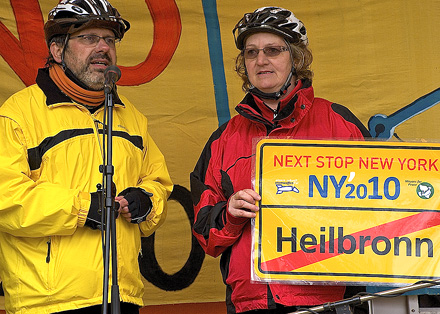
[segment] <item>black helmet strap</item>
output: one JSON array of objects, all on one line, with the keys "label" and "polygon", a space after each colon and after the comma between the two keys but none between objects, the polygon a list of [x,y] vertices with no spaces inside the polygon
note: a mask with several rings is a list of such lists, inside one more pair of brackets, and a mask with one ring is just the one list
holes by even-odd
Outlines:
[{"label": "black helmet strap", "polygon": [[70,33],[69,31],[66,35],[66,36],[62,50],[61,55],[61,65],[64,71],[65,71],[67,67],[64,60],[65,52],[65,51],[67,47],[68,42],[70,38]]},{"label": "black helmet strap", "polygon": [[265,99],[272,99],[277,100],[286,94],[287,90],[290,86],[291,84],[291,80],[295,72],[295,70],[293,66],[292,69],[288,76],[288,77],[285,83],[282,87],[278,92],[268,93],[263,92],[257,88],[253,86],[249,89],[249,92],[254,95],[260,98]]}]

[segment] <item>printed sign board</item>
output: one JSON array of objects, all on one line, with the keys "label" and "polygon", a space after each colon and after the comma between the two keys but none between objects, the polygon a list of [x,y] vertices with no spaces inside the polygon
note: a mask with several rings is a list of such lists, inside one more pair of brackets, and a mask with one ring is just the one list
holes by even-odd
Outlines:
[{"label": "printed sign board", "polygon": [[253,230],[253,281],[281,281],[295,284],[304,283],[342,282],[375,285],[407,284],[426,279],[440,278],[440,235],[438,231],[440,222],[439,202],[440,188],[440,144],[412,143],[286,140],[282,139],[263,139],[256,144],[255,165],[255,189],[262,197]]}]

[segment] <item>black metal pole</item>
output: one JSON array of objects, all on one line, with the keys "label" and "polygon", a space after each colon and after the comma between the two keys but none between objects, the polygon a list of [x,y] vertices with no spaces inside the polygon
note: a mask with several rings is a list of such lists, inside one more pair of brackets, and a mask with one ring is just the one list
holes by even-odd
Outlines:
[{"label": "black metal pole", "polygon": [[110,86],[106,85],[104,89],[105,93],[105,111],[107,114],[107,123],[104,124],[107,143],[106,150],[106,163],[103,168],[105,192],[105,238],[104,261],[103,295],[102,314],[108,314],[109,273],[110,253],[111,248],[112,279],[111,296],[111,314],[120,314],[120,306],[119,293],[117,259],[116,232],[116,218],[114,197],[112,194],[112,187],[113,183],[114,167],[112,163],[112,140],[113,118],[113,94],[114,82]]}]

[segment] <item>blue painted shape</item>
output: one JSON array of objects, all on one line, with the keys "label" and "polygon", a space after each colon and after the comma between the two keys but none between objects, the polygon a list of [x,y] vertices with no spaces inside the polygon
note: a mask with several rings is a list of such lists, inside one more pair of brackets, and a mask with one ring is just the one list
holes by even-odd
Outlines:
[{"label": "blue painted shape", "polygon": [[394,113],[389,116],[381,114],[377,114],[373,116],[369,119],[368,126],[370,133],[372,137],[384,140],[389,140],[393,136],[395,128],[402,123],[415,116],[419,114],[440,103],[440,88],[439,88],[421,97],[410,104],[400,109]]},{"label": "blue painted shape", "polygon": [[[377,114],[371,117],[368,123],[369,131],[373,138],[378,138],[384,140],[389,140],[392,136],[396,127],[411,118],[419,114],[440,103],[440,88],[437,89],[419,98],[413,102],[397,111],[389,116],[381,114]],[[407,292],[403,295],[420,295],[424,294],[433,295],[440,295],[440,288],[434,286],[431,288],[423,288]],[[365,291],[372,293],[376,293],[393,289],[398,287],[367,286]]]},{"label": "blue painted shape", "polygon": [[206,26],[209,51],[214,87],[217,114],[219,126],[226,122],[230,119],[229,104],[226,83],[224,68],[222,48],[220,28],[217,10],[216,0],[202,0],[202,4],[204,12]]}]

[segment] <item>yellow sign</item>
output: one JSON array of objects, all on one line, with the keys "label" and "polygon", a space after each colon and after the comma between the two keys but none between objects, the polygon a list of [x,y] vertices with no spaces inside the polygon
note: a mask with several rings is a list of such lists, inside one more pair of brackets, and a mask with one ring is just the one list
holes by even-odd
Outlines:
[{"label": "yellow sign", "polygon": [[295,284],[302,283],[328,282],[339,283],[406,284],[425,279],[440,278],[440,233],[436,232],[440,223],[439,201],[440,189],[440,144],[337,141],[318,141],[265,139],[256,144],[255,189],[262,197],[254,226],[253,279],[261,281],[281,281]]}]

